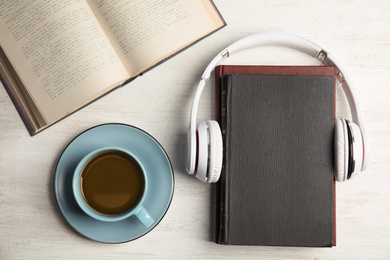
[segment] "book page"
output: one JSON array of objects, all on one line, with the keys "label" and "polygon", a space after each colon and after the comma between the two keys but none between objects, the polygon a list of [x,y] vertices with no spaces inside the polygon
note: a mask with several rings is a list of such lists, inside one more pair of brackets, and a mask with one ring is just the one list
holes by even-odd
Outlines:
[{"label": "book page", "polygon": [[219,16],[210,1],[202,0],[166,0],[162,1],[148,0],[101,0],[97,1],[89,1],[92,8],[122,60],[131,75],[134,76],[147,69],[185,47],[189,45],[210,33],[224,24],[223,20]]},{"label": "book page", "polygon": [[82,0],[68,0],[46,1],[42,0],[30,1],[9,0],[0,2],[0,44],[16,71],[43,115],[49,123],[53,122],[84,105],[104,92],[107,88],[129,77],[116,53],[86,2]]}]

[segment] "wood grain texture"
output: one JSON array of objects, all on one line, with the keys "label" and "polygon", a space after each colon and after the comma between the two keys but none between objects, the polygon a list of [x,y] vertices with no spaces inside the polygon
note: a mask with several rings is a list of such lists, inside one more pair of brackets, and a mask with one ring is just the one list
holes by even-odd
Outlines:
[{"label": "wood grain texture", "polygon": [[[117,90],[34,137],[30,137],[25,127],[4,88],[0,86],[0,259],[167,259],[278,259],[283,258],[308,259],[390,259],[390,179],[388,173],[390,166],[390,87],[390,2],[385,0],[313,1],[308,0],[234,1],[214,0],[228,25],[222,30],[200,42],[142,76],[123,88]],[[184,168],[185,133],[189,122],[190,107],[201,74],[215,54],[232,42],[250,34],[270,31],[282,31],[298,34],[318,44],[337,57],[349,73],[358,95],[368,134],[370,139],[371,161],[368,169],[350,182],[337,184],[337,246],[329,249],[315,248],[267,247],[224,246],[212,243],[212,200],[213,186],[204,184],[186,174]],[[130,123],[152,134],[164,147],[171,159],[175,173],[175,192],[171,206],[166,216],[152,232],[133,242],[117,245],[108,245],[91,241],[79,235],[66,222],[57,208],[53,193],[53,174],[58,157],[67,144],[80,132],[95,125],[110,122]],[[245,51],[226,60],[224,64],[252,64],[315,65],[320,64],[303,54],[275,47],[266,47],[261,49]],[[202,96],[198,116],[199,121],[214,118],[214,89],[209,83]],[[349,117],[348,106],[339,86],[337,92],[337,115]]]}]

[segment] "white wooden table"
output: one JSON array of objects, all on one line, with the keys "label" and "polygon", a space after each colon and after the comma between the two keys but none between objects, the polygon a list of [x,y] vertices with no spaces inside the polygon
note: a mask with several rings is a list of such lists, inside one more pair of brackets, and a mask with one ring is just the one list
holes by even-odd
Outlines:
[{"label": "white wooden table", "polygon": [[[229,25],[222,30],[200,42],[142,76],[123,88],[117,90],[34,137],[30,137],[4,88],[0,86],[0,259],[140,259],[144,258],[171,259],[255,259],[278,258],[327,259],[390,259],[390,113],[390,2],[385,0],[317,1],[310,0],[234,1],[214,0]],[[242,37],[256,32],[281,31],[298,34],[318,44],[338,58],[350,74],[360,100],[362,112],[370,139],[371,161],[368,170],[348,183],[337,184],[337,246],[332,248],[302,248],[227,246],[218,245],[212,242],[212,186],[204,184],[186,174],[184,164],[185,133],[188,127],[190,108],[198,81],[204,69],[214,55],[226,46]],[[133,125],[143,129],[155,137],[166,150],[172,162],[175,174],[175,192],[170,208],[161,223],[149,234],[132,242],[121,244],[104,244],[87,239],[75,232],[64,219],[57,207],[53,192],[53,176],[56,163],[63,149],[79,133],[95,125],[110,122],[119,122]],[[228,59],[225,63],[236,64],[268,64],[303,65],[320,64],[306,56],[290,50],[267,47],[246,52]],[[214,118],[214,87],[209,83],[203,94],[198,115],[199,120]],[[341,89],[337,88],[337,116],[349,116],[348,106]]]}]

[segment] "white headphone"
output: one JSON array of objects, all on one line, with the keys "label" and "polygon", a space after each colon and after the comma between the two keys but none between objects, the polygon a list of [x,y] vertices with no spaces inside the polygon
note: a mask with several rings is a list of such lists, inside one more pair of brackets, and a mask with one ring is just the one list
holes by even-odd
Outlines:
[{"label": "white headphone", "polygon": [[213,59],[204,72],[196,92],[192,107],[190,125],[187,134],[186,165],[187,172],[202,181],[210,183],[217,182],[219,178],[222,166],[223,148],[221,131],[219,125],[216,121],[209,120],[200,124],[196,131],[196,116],[201,94],[207,81],[215,67],[225,58],[246,49],[255,47],[266,46],[280,46],[295,49],[315,57],[325,65],[336,66],[337,79],[340,83],[347,98],[352,116],[352,123],[345,119],[336,119],[334,131],[334,173],[336,181],[344,181],[351,178],[367,168],[369,158],[367,149],[368,145],[367,135],[364,128],[360,112],[358,109],[358,101],[351,83],[347,77],[345,71],[331,54],[325,51],[320,47],[305,39],[291,34],[283,33],[259,33],[243,38],[232,44],[223,50]]}]

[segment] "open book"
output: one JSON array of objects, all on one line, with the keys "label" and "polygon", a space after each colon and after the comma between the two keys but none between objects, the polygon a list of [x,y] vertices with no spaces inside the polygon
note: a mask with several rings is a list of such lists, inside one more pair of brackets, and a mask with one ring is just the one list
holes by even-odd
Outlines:
[{"label": "open book", "polygon": [[31,134],[35,134],[117,87],[121,86],[142,73],[213,32],[223,27],[226,24],[211,0],[103,0],[89,1],[85,0],[29,1],[0,1],[0,72],[3,83]]}]

